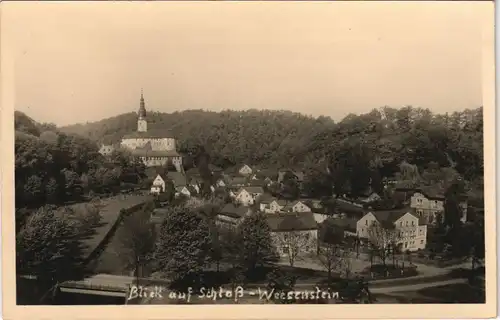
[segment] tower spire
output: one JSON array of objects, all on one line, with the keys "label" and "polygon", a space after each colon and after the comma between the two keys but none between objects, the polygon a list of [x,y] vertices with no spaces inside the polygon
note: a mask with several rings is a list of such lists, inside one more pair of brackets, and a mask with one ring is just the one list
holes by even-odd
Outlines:
[{"label": "tower spire", "polygon": [[146,117],[146,113],[145,104],[143,93],[143,89],[141,88],[140,106],[138,114],[139,118],[141,119]]}]

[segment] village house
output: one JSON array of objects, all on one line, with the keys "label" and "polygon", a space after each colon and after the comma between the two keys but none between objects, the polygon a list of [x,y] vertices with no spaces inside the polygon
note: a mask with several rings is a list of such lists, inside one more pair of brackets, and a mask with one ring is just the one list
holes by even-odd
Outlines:
[{"label": "village house", "polygon": [[278,200],[277,198],[271,197],[269,198],[261,199],[260,202],[260,208],[259,206],[260,211],[264,212],[265,213],[274,213],[281,212],[286,205],[286,200]]},{"label": "village house", "polygon": [[110,156],[115,150],[114,146],[112,145],[106,145],[102,144],[98,152],[102,155],[105,156]]},{"label": "village house", "polygon": [[150,191],[153,194],[159,194],[165,192],[166,188],[166,182],[167,178],[162,176],[161,174],[157,174],[156,178],[153,181]]},{"label": "village house", "polygon": [[271,235],[274,245],[275,245],[280,256],[288,256],[292,245],[301,244],[297,247],[300,251],[299,256],[312,253],[316,253],[318,248],[318,226],[311,212],[298,214],[294,213],[267,214],[266,219],[271,231]]},{"label": "village house", "polygon": [[239,168],[238,173],[244,176],[248,176],[252,174],[253,172],[252,168],[246,164],[244,164]]},{"label": "village house", "polygon": [[226,187],[226,185],[227,185],[225,180],[223,180],[225,179],[221,177],[217,179],[216,178],[215,185],[216,188],[221,187]]},{"label": "village house", "polygon": [[427,242],[427,225],[423,223],[423,221],[406,209],[407,210],[377,211],[371,211],[367,213],[360,219],[356,222],[356,233],[359,238],[369,242],[371,237],[374,237],[371,233],[372,224],[377,224],[387,232],[392,235],[391,238],[395,241],[397,245],[401,245],[401,250],[406,251],[415,251],[421,249],[425,249]]},{"label": "village house", "polygon": [[285,207],[284,206],[283,211],[290,212],[310,212],[312,211],[310,207],[309,207],[301,201],[293,201],[288,203],[287,203]]},{"label": "village house", "polygon": [[264,191],[262,187],[243,187],[245,188],[240,188],[238,192],[235,193],[231,191],[230,194],[234,199],[235,202],[245,206],[249,206],[254,204],[258,199],[258,198],[264,194]]},{"label": "village house", "polygon": [[[442,223],[444,216],[444,209],[445,199],[444,195],[434,192],[429,189],[415,189],[410,199],[410,207],[415,210],[416,215],[424,220],[426,224],[436,224],[440,218]],[[467,218],[467,200],[460,201],[460,207],[462,211],[462,216],[460,220],[463,222],[465,222]]]},{"label": "village house", "polygon": [[192,195],[187,186],[180,186],[175,188],[176,193],[175,194],[176,197],[180,197],[182,195],[189,198]]},{"label": "village house", "polygon": [[244,218],[252,213],[251,208],[243,206],[238,206],[231,204],[226,204],[216,218],[216,223],[219,225],[225,225],[236,226],[240,224]]}]

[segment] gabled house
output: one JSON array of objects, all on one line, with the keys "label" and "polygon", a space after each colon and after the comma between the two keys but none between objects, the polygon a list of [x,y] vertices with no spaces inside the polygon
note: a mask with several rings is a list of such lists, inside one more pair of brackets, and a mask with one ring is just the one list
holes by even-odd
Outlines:
[{"label": "gabled house", "polygon": [[427,241],[427,225],[409,210],[403,210],[379,211],[371,211],[365,214],[356,224],[356,232],[358,237],[369,241],[374,235],[370,232],[373,224],[377,224],[387,232],[391,234],[397,245],[401,246],[400,250],[407,251],[413,251],[421,249],[425,249]]},{"label": "gabled house", "polygon": [[102,144],[98,152],[102,155],[105,156],[109,156],[115,151],[115,147],[112,145],[106,145]]},{"label": "gabled house", "polygon": [[249,206],[254,204],[259,197],[264,194],[264,192],[263,188],[259,187],[244,187],[239,189],[236,193],[230,191],[230,196],[231,194],[234,198],[235,202],[241,204],[245,206]]},{"label": "gabled house", "polygon": [[252,168],[248,165],[247,164],[243,164],[238,170],[238,173],[244,176],[248,176],[252,174],[253,172]]},{"label": "gabled house", "polygon": [[241,206],[236,206],[233,204],[226,204],[216,218],[216,223],[230,225],[235,226],[239,225],[244,218],[252,213],[251,209],[249,207]]},{"label": "gabled house", "polygon": [[310,212],[312,211],[311,208],[301,201],[300,201],[296,200],[298,201],[293,201],[286,204],[286,205],[283,209],[283,211],[290,212]]},{"label": "gabled house", "polygon": [[176,191],[175,196],[178,197],[182,195],[187,197],[191,197],[191,192],[190,192],[188,187],[186,186],[180,186],[175,188]]},{"label": "gabled house", "polygon": [[150,191],[153,194],[159,194],[166,191],[166,183],[167,179],[164,175],[163,178],[161,174],[157,174],[156,178],[153,181]]},{"label": "gabled house", "polygon": [[216,189],[218,187],[226,187],[227,185],[226,180],[225,182],[224,178],[220,177],[221,178],[216,179],[215,184]]},{"label": "gabled house", "polygon": [[272,197],[268,197],[260,200],[260,211],[267,213],[274,213],[281,212],[286,205],[286,200],[279,200],[276,198]]},{"label": "gabled house", "polygon": [[297,240],[300,244],[297,249],[300,249],[299,256],[312,253],[317,252],[318,248],[318,226],[311,212],[302,214],[292,213],[266,214],[266,219],[271,231],[271,237],[278,252],[281,256],[285,256],[289,255],[292,248]]},{"label": "gabled house", "polygon": [[[416,215],[424,220],[428,224],[436,224],[439,220],[443,221],[444,217],[444,213],[445,195],[432,188],[419,188],[414,190],[410,199],[410,207],[415,210]],[[460,220],[464,223],[467,219],[467,200],[464,196],[459,205],[462,211],[462,216]]]}]

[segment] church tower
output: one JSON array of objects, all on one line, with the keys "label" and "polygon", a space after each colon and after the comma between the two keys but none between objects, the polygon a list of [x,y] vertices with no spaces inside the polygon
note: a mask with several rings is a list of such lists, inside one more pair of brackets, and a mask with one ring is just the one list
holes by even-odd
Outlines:
[{"label": "church tower", "polygon": [[140,107],[138,113],[138,124],[137,131],[140,132],[146,132],[147,130],[146,111],[145,107],[145,103],[142,89],[141,90]]}]

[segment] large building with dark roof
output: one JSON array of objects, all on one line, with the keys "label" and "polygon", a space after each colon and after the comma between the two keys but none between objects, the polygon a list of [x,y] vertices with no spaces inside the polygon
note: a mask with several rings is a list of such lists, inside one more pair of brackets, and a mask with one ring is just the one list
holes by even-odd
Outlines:
[{"label": "large building with dark roof", "polygon": [[126,135],[122,139],[121,146],[131,151],[133,155],[141,159],[147,167],[158,166],[165,166],[170,164],[174,166],[178,172],[182,172],[182,156],[176,151],[176,140],[174,136],[166,130],[148,129],[148,124],[146,114],[145,103],[142,91],[141,93],[140,104],[138,114],[137,131]]}]

